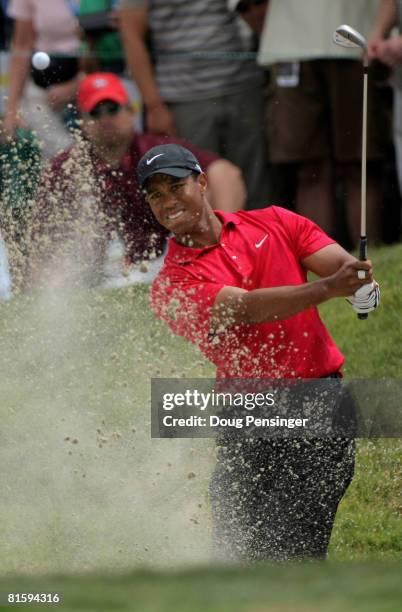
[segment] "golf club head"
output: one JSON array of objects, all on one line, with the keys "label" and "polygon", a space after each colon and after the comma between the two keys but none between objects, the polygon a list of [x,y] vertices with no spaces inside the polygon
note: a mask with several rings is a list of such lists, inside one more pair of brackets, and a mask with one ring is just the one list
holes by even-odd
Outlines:
[{"label": "golf club head", "polygon": [[344,47],[351,48],[360,48],[367,52],[367,42],[363,35],[356,30],[350,26],[346,25],[340,25],[335,31],[333,35],[333,41],[337,44]]}]

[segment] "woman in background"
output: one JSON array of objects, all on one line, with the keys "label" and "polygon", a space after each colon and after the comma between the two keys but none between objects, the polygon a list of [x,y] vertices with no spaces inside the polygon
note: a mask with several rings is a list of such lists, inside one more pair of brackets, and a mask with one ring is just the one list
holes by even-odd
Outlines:
[{"label": "woman in background", "polygon": [[[71,143],[70,135],[66,126],[63,115],[69,103],[74,102],[79,79],[79,61],[80,39],[76,15],[79,9],[78,2],[71,0],[10,0],[7,11],[9,16],[14,19],[14,25],[10,71],[10,86],[4,122],[4,131],[7,136],[13,136],[17,126],[25,122],[37,135],[42,144],[43,155],[48,158],[54,155],[61,149],[67,148]],[[48,53],[51,60],[50,66],[44,70],[37,70],[31,67],[31,55],[38,50]]]}]

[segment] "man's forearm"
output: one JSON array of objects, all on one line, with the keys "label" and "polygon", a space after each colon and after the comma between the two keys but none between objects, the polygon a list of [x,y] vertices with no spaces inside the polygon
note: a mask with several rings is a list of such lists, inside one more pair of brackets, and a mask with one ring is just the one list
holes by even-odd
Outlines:
[{"label": "man's forearm", "polygon": [[396,3],[396,0],[382,0],[373,29],[373,36],[383,38],[387,37],[391,30],[397,23],[398,19],[398,15]]},{"label": "man's forearm", "polygon": [[27,77],[29,68],[29,57],[28,53],[24,54],[25,50],[22,51],[18,50],[14,50],[11,57],[10,72],[11,77],[10,82],[9,96],[6,111],[9,112],[17,112],[18,108],[18,104],[22,94]]},{"label": "man's forearm", "polygon": [[[351,259],[342,264],[338,270],[333,274],[312,282],[296,285],[264,288],[248,291],[239,287],[227,286],[220,291],[215,301],[211,320],[213,329],[223,328],[235,324],[252,324],[276,321],[287,318],[312,307],[316,306],[334,297],[346,297],[352,295],[365,284],[373,282],[371,262]],[[360,279],[358,275],[359,270],[365,270],[365,279]]]},{"label": "man's forearm", "polygon": [[144,104],[148,108],[153,108],[163,104],[156,82],[150,56],[145,44],[144,40],[139,32],[135,30],[131,16],[131,11],[121,9],[119,18],[120,28],[126,56],[130,72],[140,91]]},{"label": "man's forearm", "polygon": [[214,209],[229,212],[234,212],[244,208],[247,194],[245,185],[242,174],[239,168],[227,160],[220,159],[210,164],[206,172],[208,180],[209,192],[209,198]]},{"label": "man's forearm", "polygon": [[275,321],[287,318],[314,306],[319,305],[331,297],[327,279],[322,279],[296,286],[283,286],[275,288],[265,288],[247,291],[226,298],[222,303],[215,306],[215,312],[220,319],[225,318],[226,324],[255,324]]},{"label": "man's forearm", "polygon": [[12,42],[10,70],[10,83],[7,107],[7,112],[16,112],[24,87],[28,74],[30,63],[30,59],[35,37],[32,23],[29,21],[23,21],[16,19],[14,27],[14,32]]}]

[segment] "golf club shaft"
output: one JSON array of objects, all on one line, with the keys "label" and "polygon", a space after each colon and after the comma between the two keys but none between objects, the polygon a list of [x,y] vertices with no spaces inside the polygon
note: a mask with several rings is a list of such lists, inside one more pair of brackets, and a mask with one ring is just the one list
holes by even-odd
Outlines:
[{"label": "golf club shaft", "polygon": [[[367,260],[367,245],[366,222],[366,183],[367,161],[367,102],[368,80],[368,62],[367,55],[365,52],[363,63],[364,76],[363,77],[363,112],[362,135],[362,156],[361,179],[361,215],[360,238],[360,249],[359,258],[363,261]],[[368,319],[368,314],[358,314],[358,319]]]}]

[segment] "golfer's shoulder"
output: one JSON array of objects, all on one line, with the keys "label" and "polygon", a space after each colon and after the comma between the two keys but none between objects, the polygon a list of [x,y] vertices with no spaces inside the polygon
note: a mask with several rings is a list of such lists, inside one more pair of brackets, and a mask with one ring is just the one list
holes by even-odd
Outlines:
[{"label": "golfer's shoulder", "polygon": [[251,224],[256,223],[260,224],[265,223],[271,226],[278,225],[287,226],[302,222],[304,218],[290,210],[274,204],[271,204],[264,208],[237,212],[232,214],[238,218],[242,222]]}]

